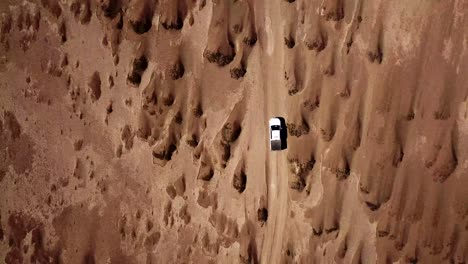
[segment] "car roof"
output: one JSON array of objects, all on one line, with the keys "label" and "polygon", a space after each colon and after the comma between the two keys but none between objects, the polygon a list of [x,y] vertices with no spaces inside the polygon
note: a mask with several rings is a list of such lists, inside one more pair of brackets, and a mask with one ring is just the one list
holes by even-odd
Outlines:
[{"label": "car roof", "polygon": [[280,119],[275,117],[276,118],[271,118],[269,121],[269,125],[272,126],[274,125],[281,126],[281,122]]}]

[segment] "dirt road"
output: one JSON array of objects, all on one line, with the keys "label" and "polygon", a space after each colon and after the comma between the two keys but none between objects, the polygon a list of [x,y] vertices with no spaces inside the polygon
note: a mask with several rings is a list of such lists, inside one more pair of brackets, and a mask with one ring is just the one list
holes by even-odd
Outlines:
[{"label": "dirt road", "polygon": [[[268,193],[268,208],[269,216],[267,224],[267,229],[263,243],[261,254],[261,263],[279,263],[282,249],[284,232],[283,232],[286,221],[288,209],[288,191],[287,150],[276,152],[271,152],[268,143],[265,147],[268,169],[267,173]],[[287,92],[284,88],[284,79],[281,74],[284,63],[283,42],[283,37],[281,21],[273,18],[281,16],[280,11],[280,2],[265,2],[263,7],[265,11],[264,16],[266,43],[263,43],[266,50],[263,59],[268,67],[264,68],[265,83],[263,87],[265,95],[265,118],[264,123],[268,124],[268,119],[272,117],[285,115],[285,105],[283,101],[287,96]]]}]

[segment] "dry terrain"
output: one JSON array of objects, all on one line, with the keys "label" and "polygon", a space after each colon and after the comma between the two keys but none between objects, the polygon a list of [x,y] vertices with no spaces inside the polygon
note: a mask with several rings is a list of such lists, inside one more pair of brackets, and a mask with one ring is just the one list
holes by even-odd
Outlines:
[{"label": "dry terrain", "polygon": [[[96,0],[0,0],[0,263],[433,263],[468,263],[468,0],[460,0]],[[278,152],[269,151],[268,119],[275,116],[285,117],[288,133],[288,148]]]}]

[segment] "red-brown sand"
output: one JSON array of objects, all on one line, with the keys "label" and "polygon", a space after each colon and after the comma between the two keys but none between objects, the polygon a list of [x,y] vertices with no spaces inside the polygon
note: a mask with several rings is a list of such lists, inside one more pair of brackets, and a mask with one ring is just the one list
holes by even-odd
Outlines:
[{"label": "red-brown sand", "polygon": [[[422,263],[468,263],[468,0],[427,1],[291,0],[1,0],[0,5],[0,263]],[[268,119],[275,116],[286,118],[289,148],[279,152],[269,151]]]}]

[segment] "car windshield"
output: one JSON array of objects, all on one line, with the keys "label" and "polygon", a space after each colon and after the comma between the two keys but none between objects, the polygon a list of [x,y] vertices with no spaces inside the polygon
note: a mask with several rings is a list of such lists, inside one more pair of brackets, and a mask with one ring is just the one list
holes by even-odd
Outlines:
[{"label": "car windshield", "polygon": [[274,125],[270,127],[272,128],[270,129],[275,130],[280,130],[280,126],[276,125]]}]

